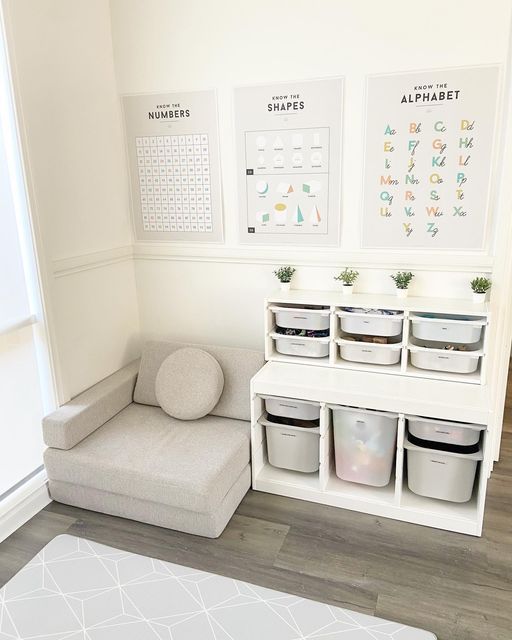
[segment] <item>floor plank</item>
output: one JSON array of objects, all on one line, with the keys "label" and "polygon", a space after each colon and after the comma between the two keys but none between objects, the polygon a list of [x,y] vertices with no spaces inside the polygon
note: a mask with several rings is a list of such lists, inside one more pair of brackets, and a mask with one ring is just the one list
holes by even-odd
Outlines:
[{"label": "floor plank", "polygon": [[75,522],[75,517],[68,515],[50,512],[44,509],[0,544],[0,587],[6,582],[29,561],[53,538],[68,531],[70,526]]}]

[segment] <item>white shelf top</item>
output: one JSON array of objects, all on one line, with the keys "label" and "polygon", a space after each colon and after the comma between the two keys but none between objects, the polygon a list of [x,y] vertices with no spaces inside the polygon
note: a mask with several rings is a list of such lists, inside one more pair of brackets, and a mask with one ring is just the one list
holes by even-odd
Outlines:
[{"label": "white shelf top", "polygon": [[489,424],[491,402],[488,387],[458,382],[411,377],[387,375],[376,373],[280,362],[268,362],[252,379],[252,393],[287,397],[401,413],[483,424]]},{"label": "white shelf top", "polygon": [[267,302],[295,304],[313,304],[331,306],[338,306],[370,308],[380,308],[394,310],[428,312],[483,316],[487,316],[489,312],[489,306],[487,302],[477,304],[472,302],[471,298],[465,299],[440,298],[412,296],[404,299],[388,294],[377,294],[355,293],[351,295],[343,295],[341,291],[297,290],[287,291],[277,291],[267,297]]}]

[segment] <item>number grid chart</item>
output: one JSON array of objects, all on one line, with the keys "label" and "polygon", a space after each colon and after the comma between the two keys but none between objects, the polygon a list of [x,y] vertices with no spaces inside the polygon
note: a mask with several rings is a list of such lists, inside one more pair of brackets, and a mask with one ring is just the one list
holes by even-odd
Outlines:
[{"label": "number grid chart", "polygon": [[122,96],[126,130],[127,152],[130,173],[132,215],[137,241],[178,242],[223,242],[223,230],[219,143],[216,92],[210,90],[179,93],[144,94]]},{"label": "number grid chart", "polygon": [[140,195],[140,206],[144,231],[173,232],[190,232],[209,233],[213,232],[211,199],[209,142],[207,133],[189,135],[145,136],[136,138],[136,146]]}]

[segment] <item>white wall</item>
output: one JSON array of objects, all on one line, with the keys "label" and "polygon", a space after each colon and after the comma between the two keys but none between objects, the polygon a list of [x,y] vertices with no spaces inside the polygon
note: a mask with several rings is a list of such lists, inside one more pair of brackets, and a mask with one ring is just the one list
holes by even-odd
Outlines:
[{"label": "white wall", "polygon": [[[389,272],[407,266],[416,272],[413,293],[459,297],[469,294],[466,283],[476,272],[492,272],[496,257],[479,253],[445,253],[360,251],[358,233],[361,190],[364,80],[366,74],[450,66],[506,62],[511,6],[508,0],[456,3],[433,0],[412,5],[405,0],[368,4],[353,0],[262,0],[258,2],[183,0],[5,0],[12,52],[16,63],[16,82],[23,119],[25,152],[30,172],[31,199],[36,223],[62,401],[137,356],[139,320],[143,336],[165,335],[180,339],[262,348],[263,298],[274,286],[271,271],[278,264],[289,263],[300,266],[295,284],[299,288],[333,289],[333,273],[347,263],[361,270],[359,290],[392,292]],[[344,74],[345,78],[342,247],[329,249],[246,247],[237,242],[237,208],[231,98],[234,85]],[[133,269],[126,169],[118,93],[193,89],[216,86],[219,96],[226,244],[222,246],[179,245],[138,243],[135,247],[135,275]],[[509,214],[503,207],[493,215],[503,221]]]},{"label": "white wall", "polygon": [[109,8],[107,0],[4,0],[7,26],[32,211],[46,300],[61,402],[104,377],[138,355],[137,337],[139,326],[134,273],[131,257],[132,230],[129,216],[123,133],[113,65]]},{"label": "white wall", "polygon": [[[416,272],[415,289],[417,294],[462,297],[469,294],[467,283],[474,273],[492,271],[494,257],[480,253],[447,253],[363,251],[359,249],[360,197],[361,192],[364,83],[366,74],[487,63],[505,63],[507,53],[511,5],[507,0],[483,3],[472,0],[463,4],[434,0],[412,5],[406,0],[367,3],[354,0],[261,0],[255,3],[232,0],[211,3],[198,0],[110,0],[114,53],[119,92],[125,93],[217,87],[219,94],[220,128],[224,196],[226,246],[220,247],[177,246],[138,243],[135,248],[137,281],[142,331],[145,336],[164,334],[181,339],[262,347],[262,299],[274,286],[271,273],[276,264],[291,263],[300,267],[295,284],[298,288],[334,289],[332,275],[344,264],[356,265],[361,271],[359,290],[393,292],[389,272],[400,267],[410,267]],[[343,208],[341,248],[319,250],[239,246],[237,239],[236,170],[233,139],[232,86],[322,76],[345,75],[343,184],[342,189]]]}]

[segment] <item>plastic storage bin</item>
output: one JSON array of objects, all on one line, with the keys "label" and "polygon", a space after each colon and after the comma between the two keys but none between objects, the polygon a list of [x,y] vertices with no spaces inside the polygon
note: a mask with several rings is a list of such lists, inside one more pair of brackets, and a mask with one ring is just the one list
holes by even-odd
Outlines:
[{"label": "plastic storage bin", "polygon": [[350,341],[342,339],[338,341],[340,356],[343,360],[364,363],[380,365],[392,365],[400,362],[401,352],[401,344],[394,345],[389,343],[385,345]]},{"label": "plastic storage bin", "polygon": [[268,308],[275,314],[275,322],[279,327],[286,328],[313,330],[322,330],[329,329],[330,323],[330,309],[310,309],[287,307],[272,306]]},{"label": "plastic storage bin", "polygon": [[279,424],[274,424],[266,420],[260,420],[260,424],[265,425],[266,433],[268,461],[272,466],[304,473],[313,473],[319,470],[319,427],[306,428],[290,426]]},{"label": "plastic storage bin", "polygon": [[272,336],[275,342],[277,352],[285,355],[302,356],[313,358],[320,358],[328,356],[329,352],[329,339],[315,338],[304,338],[288,336],[283,336],[279,334],[273,334]]},{"label": "plastic storage bin", "polygon": [[422,448],[412,444],[407,437],[404,444],[407,457],[407,469],[408,487],[414,493],[426,497],[460,503],[471,500],[478,463],[483,457],[481,451],[473,454],[462,454]]},{"label": "plastic storage bin", "polygon": [[477,371],[480,356],[482,355],[480,351],[452,351],[428,346],[414,345],[409,345],[410,357],[411,365],[420,369],[453,373],[468,374]]},{"label": "plastic storage bin", "polygon": [[351,334],[382,336],[386,337],[399,335],[402,331],[403,323],[403,314],[391,315],[383,315],[377,314],[375,315],[363,313],[341,311],[336,313],[340,318],[341,330],[346,333]]},{"label": "plastic storage bin", "polygon": [[396,448],[396,443],[398,416],[394,414],[346,407],[331,406],[333,413],[336,474],[341,479],[358,483],[381,487],[389,484]]},{"label": "plastic storage bin", "polygon": [[480,433],[487,428],[483,425],[468,424],[457,422],[438,420],[413,416],[407,416],[407,423],[410,442],[420,447],[449,451],[456,453],[476,453],[479,449]]},{"label": "plastic storage bin", "polygon": [[281,417],[313,421],[318,421],[320,416],[320,405],[288,398],[278,397],[265,397],[265,408],[268,414]]},{"label": "plastic storage bin", "polygon": [[481,339],[482,330],[485,320],[476,318],[466,318],[462,316],[446,315],[418,314],[411,315],[412,334],[415,338],[440,342],[452,342],[464,344],[472,344],[477,342]]}]

